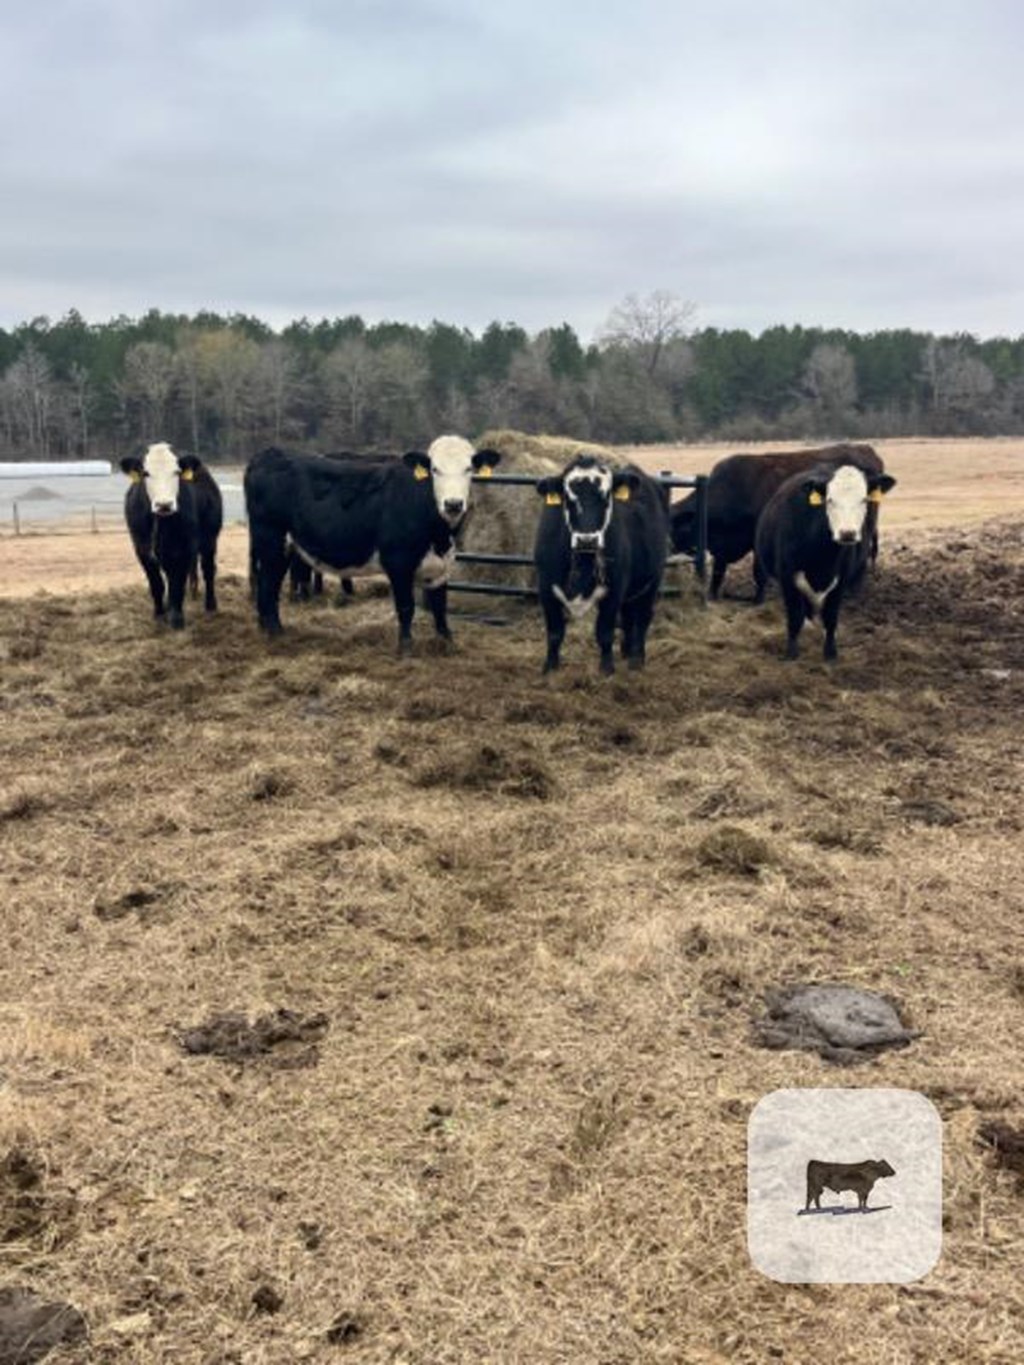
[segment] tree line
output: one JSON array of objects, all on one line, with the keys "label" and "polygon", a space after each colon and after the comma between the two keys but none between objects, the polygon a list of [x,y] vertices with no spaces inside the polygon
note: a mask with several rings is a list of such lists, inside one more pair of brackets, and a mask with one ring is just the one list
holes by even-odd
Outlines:
[{"label": "tree line", "polygon": [[776,325],[755,336],[742,329],[694,328],[694,305],[663,290],[642,298],[631,296],[614,308],[597,340],[586,346],[566,323],[531,335],[514,323],[494,321],[480,334],[438,320],[425,327],[396,322],[367,323],[360,317],[295,321],[277,331],[256,317],[202,312],[190,317],[151,310],[143,316],[90,324],[73,310],[56,323],[42,316],[0,333],[0,452],[14,458],[116,457],[141,442],[163,438],[212,459],[238,460],[265,444],[280,443],[318,449],[393,450],[420,445],[441,431],[476,432],[500,426],[615,444],[706,439],[737,441],[913,435],[1014,434],[1024,431],[1024,337],[981,340],[967,334],[945,336],[905,329],[860,334],[845,330]]}]

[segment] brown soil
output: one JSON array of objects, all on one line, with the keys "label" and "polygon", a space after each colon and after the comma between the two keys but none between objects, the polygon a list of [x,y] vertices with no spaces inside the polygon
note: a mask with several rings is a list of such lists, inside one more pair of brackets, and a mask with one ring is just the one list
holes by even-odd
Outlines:
[{"label": "brown soil", "polygon": [[[75,1304],[89,1321],[90,1343],[62,1347],[61,1365],[323,1361],[722,1362],[1009,1362],[1024,1358],[1024,1205],[1016,1174],[978,1134],[1024,1126],[1021,845],[1024,678],[1024,523],[889,536],[877,576],[839,624],[840,663],[826,668],[810,633],[803,660],[784,664],[780,604],[666,607],[652,632],[647,673],[600,680],[589,634],[572,631],[562,673],[541,679],[542,627],[531,610],[500,631],[458,621],[455,650],[436,648],[421,614],[416,657],[399,661],[387,600],[285,608],[286,636],[269,646],[257,635],[242,579],[226,575],[221,613],[175,634],[152,624],[141,578],[98,594],[0,600],[0,896],[0,1154],[17,1232],[0,1246],[3,1277]],[[779,1087],[839,1084],[906,1087],[929,1095],[945,1119],[945,1242],[941,1264],[919,1285],[811,1287],[773,1284],[750,1267],[744,1234],[746,1120],[759,1097]],[[809,980],[845,981],[895,998],[914,1041],[848,1072],[805,1052],[763,1050],[751,1032],[771,988]],[[202,1021],[240,1036],[285,1017],[298,1035],[241,1057],[186,1052],[182,1034]],[[316,1064],[273,1065],[312,1046]]]}]

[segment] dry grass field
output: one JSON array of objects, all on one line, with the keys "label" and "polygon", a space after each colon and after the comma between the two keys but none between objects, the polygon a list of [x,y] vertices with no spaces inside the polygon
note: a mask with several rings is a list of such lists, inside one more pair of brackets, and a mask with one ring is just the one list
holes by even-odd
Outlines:
[{"label": "dry grass field", "polygon": [[[174,635],[156,626],[124,536],[125,579],[97,592],[69,592],[39,566],[42,537],[3,560],[0,608],[0,1281],[75,1304],[89,1320],[89,1341],[53,1352],[52,1365],[283,1365],[296,1361],[625,1365],[632,1362],[1017,1362],[1024,1358],[1024,1183],[977,1140],[986,1122],[1024,1128],[1024,809],[1024,489],[1010,448],[990,506],[975,475],[946,470],[947,510],[915,522],[912,453],[884,512],[880,570],[839,624],[840,663],[827,669],[811,629],[800,662],[784,664],[781,606],[729,600],[707,610],[688,592],[655,622],[646,672],[599,679],[589,632],[571,632],[562,673],[541,679],[542,628],[532,609],[498,629],[456,620],[456,649],[443,652],[418,613],[416,657],[397,660],[391,603],[363,588],[351,606],[285,606],[286,636],[269,646],[258,636],[240,575],[245,539],[229,538],[221,613]],[[777,1087],[902,1086],[928,1094],[945,1120],[945,1242],[939,1267],[910,1286],[783,1286],[751,1268],[745,1240],[745,1123],[756,1100]],[[920,1039],[854,1069],[758,1046],[752,1027],[769,987],[801,980],[844,980],[893,995]]]}]

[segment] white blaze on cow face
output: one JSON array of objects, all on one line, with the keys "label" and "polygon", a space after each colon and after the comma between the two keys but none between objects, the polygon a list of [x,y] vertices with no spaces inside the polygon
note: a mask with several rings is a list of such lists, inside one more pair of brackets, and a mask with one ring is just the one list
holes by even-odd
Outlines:
[{"label": "white blaze on cow face", "polygon": [[181,471],[177,456],[171,447],[165,443],[149,445],[142,460],[143,484],[153,512],[156,516],[168,516],[176,512],[178,507],[179,482]]},{"label": "white blaze on cow face", "polygon": [[572,468],[564,479],[565,501],[564,513],[572,550],[603,550],[605,537],[612,514],[612,498],[613,474],[607,467],[595,462],[592,466]]},{"label": "white blaze on cow face", "polygon": [[843,465],[835,472],[827,484],[825,496],[825,508],[833,540],[839,543],[860,543],[868,507],[867,497],[868,489],[867,479],[861,470],[851,465]]},{"label": "white blaze on cow face", "polygon": [[452,527],[458,526],[468,509],[472,476],[474,472],[473,458],[476,450],[469,441],[459,436],[447,435],[434,440],[427,451],[435,499],[439,514]]}]

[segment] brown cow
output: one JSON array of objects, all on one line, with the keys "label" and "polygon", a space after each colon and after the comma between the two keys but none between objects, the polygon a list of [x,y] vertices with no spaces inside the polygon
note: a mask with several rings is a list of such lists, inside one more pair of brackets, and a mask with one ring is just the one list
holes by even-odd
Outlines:
[{"label": "brown cow", "polygon": [[820,1200],[823,1190],[827,1188],[837,1193],[846,1190],[853,1190],[857,1195],[859,1209],[866,1210],[869,1196],[876,1181],[880,1178],[895,1176],[895,1171],[886,1160],[868,1160],[856,1163],[833,1163],[810,1160],[807,1165],[807,1193],[805,1209],[810,1211],[812,1200],[817,1209],[821,1208]]},{"label": "brown cow", "polygon": [[[720,460],[710,472],[707,488],[707,548],[714,562],[709,594],[716,599],[729,564],[740,560],[753,549],[757,520],[777,489],[793,474],[820,465],[853,464],[867,474],[883,474],[884,462],[870,445],[845,443],[820,448],[758,455],[737,453]],[[676,551],[692,554],[696,551],[696,494],[691,494],[671,508],[672,541]],[[877,554],[877,509],[872,507],[866,537],[871,548],[872,562]],[[767,576],[754,559],[755,601],[759,603],[764,599]]]}]

